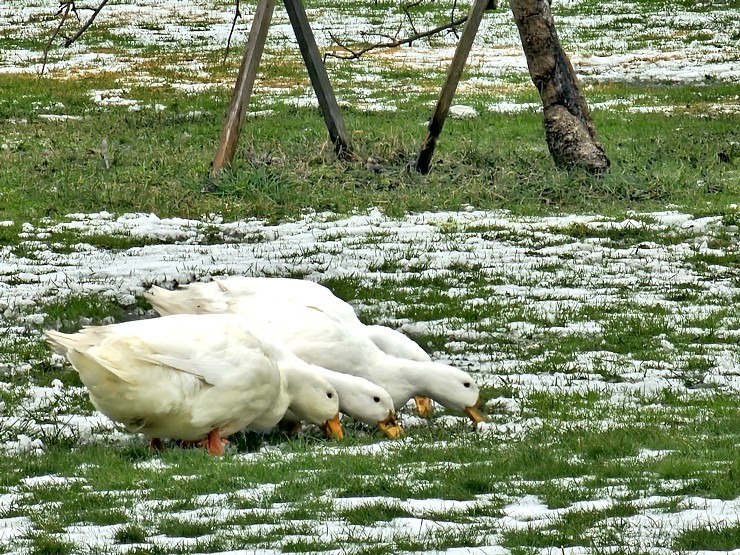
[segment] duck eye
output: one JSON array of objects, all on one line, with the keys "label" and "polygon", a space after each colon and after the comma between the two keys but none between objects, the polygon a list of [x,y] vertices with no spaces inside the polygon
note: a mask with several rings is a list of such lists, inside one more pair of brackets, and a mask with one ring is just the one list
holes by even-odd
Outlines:
[{"label": "duck eye", "polygon": [[469,388],[471,387],[471,383],[470,382],[466,382],[463,384],[465,388]]},{"label": "duck eye", "polygon": [[330,399],[334,398],[333,397],[333,393],[329,392],[328,391],[327,396]]},{"label": "duck eye", "polygon": [[379,401],[380,403],[380,398],[377,396],[374,397],[374,402],[378,403]]}]

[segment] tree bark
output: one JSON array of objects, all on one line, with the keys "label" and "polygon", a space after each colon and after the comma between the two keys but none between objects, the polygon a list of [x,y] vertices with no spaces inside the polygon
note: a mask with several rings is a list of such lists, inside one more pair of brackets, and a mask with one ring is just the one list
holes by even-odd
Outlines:
[{"label": "tree bark", "polygon": [[548,148],[556,165],[563,167],[581,167],[595,174],[607,172],[610,162],[599,140],[587,105],[574,70],[559,41],[548,0],[510,0],[510,6],[519,31],[530,74],[543,102],[545,131]]}]

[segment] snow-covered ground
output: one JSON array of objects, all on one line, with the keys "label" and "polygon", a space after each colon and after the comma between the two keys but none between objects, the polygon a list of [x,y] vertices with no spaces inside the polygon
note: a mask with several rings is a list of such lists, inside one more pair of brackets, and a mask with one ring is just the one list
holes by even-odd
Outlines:
[{"label": "snow-covered ground", "polygon": [[[451,355],[435,354],[473,371],[482,383],[507,383],[520,393],[516,398],[494,399],[507,413],[481,426],[480,432],[508,442],[542,426],[540,419],[522,413],[517,399],[534,392],[603,392],[607,403],[640,410],[635,397],[668,389],[687,396],[711,395],[710,388],[738,393],[740,357],[736,340],[740,314],[727,314],[711,332],[719,340],[704,345],[710,367],[691,389],[680,374],[682,356],[668,340],[656,337],[664,354],[657,360],[641,360],[608,352],[586,352],[575,355],[569,372],[530,372],[531,362],[506,353],[482,354],[474,348],[487,337],[506,337],[514,341],[535,341],[548,335],[600,334],[603,322],[574,319],[563,326],[563,315],[588,305],[661,306],[677,332],[699,335],[710,331],[693,327],[697,319],[721,312],[740,295],[734,270],[721,266],[701,271],[691,261],[692,257],[719,255],[737,248],[737,243],[719,249],[711,246],[718,234],[738,233],[718,217],[697,218],[673,211],[635,215],[622,221],[599,216],[518,217],[506,212],[469,211],[425,213],[392,219],[378,211],[341,218],[328,214],[311,214],[277,226],[254,220],[224,222],[215,216],[201,220],[162,219],[150,214],[73,214],[66,222],[23,226],[23,256],[16,256],[10,247],[0,250],[0,304],[7,320],[0,342],[22,341],[43,319],[44,305],[72,294],[102,294],[127,305],[151,283],[171,285],[225,273],[256,275],[305,275],[308,280],[352,276],[366,282],[404,283],[411,277],[442,276],[449,280],[449,298],[464,298],[467,305],[510,302],[537,321],[482,321],[462,325],[453,318],[430,322],[410,322],[382,316],[393,313],[393,305],[357,308],[377,315],[379,320],[413,333],[432,331],[448,338]],[[326,498],[339,510],[363,504],[391,504],[415,516],[359,527],[340,521],[317,521],[315,541],[352,541],[360,533],[370,543],[480,528],[479,547],[448,549],[446,553],[510,553],[500,545],[503,530],[545,528],[569,512],[610,508],[620,501],[625,485],[607,487],[594,499],[551,510],[536,495],[513,496],[499,518],[485,517],[467,523],[439,522],[424,516],[428,511],[464,511],[489,501],[483,494],[466,503],[447,500],[376,498]],[[50,387],[16,387],[12,394],[23,398],[19,406],[0,412],[3,450],[23,456],[44,453],[44,437],[70,436],[80,443],[133,440],[100,415],[75,412],[86,392],[56,380]],[[669,497],[646,497],[634,516],[618,520],[625,537],[648,553],[664,553],[671,537],[689,526],[734,526],[740,519],[740,500],[685,498],[674,511],[663,511]],[[105,548],[124,553],[128,547],[112,541],[119,526],[74,525],[59,537],[92,550]],[[216,495],[199,500],[200,509],[170,514],[186,521],[203,519],[219,522],[239,513]],[[648,228],[656,239],[622,247],[603,237],[572,236],[570,229],[631,230]],[[84,243],[86,235],[114,234],[167,242],[113,252]],[[0,544],[8,547],[32,525],[27,517],[0,518]],[[468,295],[460,268],[474,268],[491,282],[477,297]],[[73,231],[81,236],[73,252],[56,253],[48,234]],[[384,442],[357,448],[380,458],[391,453],[404,442]],[[22,491],[49,483],[69,485],[68,478],[43,476],[26,479]],[[17,488],[0,494],[0,507],[17,507],[24,498]],[[689,303],[671,300],[671,293],[689,287],[700,299]],[[148,540],[164,548],[184,545],[185,539],[156,536]],[[32,363],[11,364],[5,361],[4,372],[29,372]],[[620,423],[587,421],[583,426],[608,429]],[[403,423],[411,431],[422,422],[407,414]],[[642,451],[639,460],[666,456],[666,452]],[[604,379],[604,367],[610,365],[621,380]],[[270,506],[273,515],[291,509],[289,503]],[[244,457],[270,457],[275,453],[269,448]],[[593,553],[587,547],[565,549],[569,554]],[[256,534],[272,525],[256,524],[247,528]],[[251,491],[229,493],[230,498],[256,494]],[[457,417],[443,417],[436,425],[456,421]],[[62,359],[53,357],[62,378]],[[277,548],[254,552],[277,554]],[[156,469],[167,470],[156,458]],[[328,453],[343,447],[323,447]],[[562,553],[552,548],[540,553]]]},{"label": "snow-covered ground", "polygon": [[[505,353],[492,354],[475,346],[499,336],[523,342],[551,336],[599,336],[607,322],[582,319],[583,308],[627,305],[624,310],[660,306],[675,332],[700,335],[708,331],[696,328],[696,322],[722,312],[740,293],[732,270],[718,266],[706,271],[691,263],[692,257],[724,255],[724,250],[710,247],[715,233],[728,231],[719,217],[698,218],[675,212],[651,213],[620,221],[598,216],[519,218],[504,212],[436,212],[391,219],[378,211],[339,219],[330,214],[313,214],[289,223],[271,226],[256,220],[222,222],[218,217],[201,220],[162,219],[152,214],[75,214],[62,223],[23,226],[24,247],[19,258],[9,246],[0,251],[0,308],[11,323],[5,326],[0,339],[7,346],[28,336],[28,327],[44,323],[44,305],[75,295],[98,294],[129,306],[151,283],[169,286],[225,274],[302,276],[319,281],[338,276],[359,278],[368,283],[399,283],[402,288],[411,276],[447,278],[449,298],[464,298],[463,307],[492,302],[514,307],[528,319],[458,323],[454,318],[428,322],[398,320],[392,316],[395,305],[356,307],[370,312],[379,322],[398,327],[412,335],[430,333],[446,337],[450,361],[476,373],[482,382],[497,385],[501,379],[523,390],[556,389],[564,393],[591,390],[608,391],[615,403],[629,402],[630,395],[677,387],[685,389],[680,369],[681,358],[666,339],[657,338],[668,360],[639,360],[605,351],[577,353],[570,373],[531,373],[534,360],[522,360]],[[737,329],[739,315],[723,317],[723,327],[711,331],[721,342],[707,347],[712,367],[699,381],[735,391],[740,388],[737,370],[738,352],[730,340],[740,334]],[[568,234],[573,225],[595,230],[650,229],[658,240],[625,247],[614,245],[603,237],[574,238]],[[85,235],[112,234],[165,242],[117,251],[97,248],[83,242]],[[481,271],[492,284],[471,295],[453,269]],[[26,409],[48,408],[60,395],[52,388],[30,388]],[[81,236],[73,252],[56,252],[49,234],[73,231]],[[97,416],[84,422],[74,419],[83,434],[91,434],[103,424]],[[689,304],[670,299],[675,292],[689,289],[701,298]],[[6,362],[5,371],[24,372],[32,366],[26,361],[15,367]],[[626,379],[617,383],[603,380],[610,370]],[[29,422],[15,423],[29,434]],[[664,239],[678,235],[681,242]]]},{"label": "snow-covered ground", "polygon": [[[713,8],[699,5],[687,10],[682,3],[667,3],[657,10],[630,1],[610,2],[578,10],[580,2],[555,1],[552,8],[561,40],[576,70],[586,84],[625,81],[665,83],[740,82],[740,50],[734,30],[740,15],[740,8],[727,4]],[[200,54],[225,49],[233,17],[233,7],[200,0],[148,0],[131,3],[123,1],[106,6],[94,24],[109,31],[114,38],[87,44],[82,39],[69,48],[52,48],[46,69],[54,77],[71,78],[103,71],[120,73],[123,88],[136,84],[167,85],[189,91],[232,86],[233,76],[218,81],[205,65]],[[326,61],[340,101],[372,110],[394,110],[398,106],[385,97],[383,72],[390,66],[428,71],[430,75],[443,75],[454,52],[457,38],[450,33],[399,48],[375,50],[356,62]],[[527,68],[516,27],[506,5],[485,15],[458,91],[458,96],[480,91],[500,98],[487,108],[493,111],[528,109],[506,102],[509,88],[528,79]],[[4,48],[0,55],[0,73],[40,73],[43,63],[43,46],[56,25],[55,5],[7,0],[0,5],[0,34],[18,37],[18,45]],[[332,35],[349,44],[363,40],[361,33],[369,33],[367,41],[374,41],[382,33],[412,34],[407,18],[400,9],[389,9],[384,13],[349,1],[344,9],[311,8],[307,11],[320,49],[342,51],[333,43]],[[297,57],[297,46],[285,12],[279,3],[273,19],[263,64],[268,65],[277,57]],[[255,101],[279,98],[303,104],[316,102],[311,89],[283,80],[279,83],[257,81]],[[173,59],[170,65],[181,77],[166,80],[151,74],[147,66],[152,55],[144,51],[151,44],[174,52],[191,52],[188,60]],[[241,6],[243,17],[236,29],[232,44],[237,51],[246,40],[256,3]],[[439,25],[428,9],[414,15],[417,29]],[[733,102],[706,108],[711,110],[738,111],[740,97]],[[609,108],[645,109],[630,100],[620,99]],[[421,87],[404,86],[407,93],[421,92]],[[438,9],[447,14],[451,6],[443,3]],[[23,40],[37,41],[38,47],[30,48]],[[125,38],[127,47],[116,42]]]},{"label": "snow-covered ground", "polygon": [[[510,386],[519,396],[491,400],[506,412],[481,427],[481,433],[509,441],[541,428],[542,421],[523,412],[520,399],[535,392],[568,393],[599,391],[610,406],[639,410],[638,396],[668,391],[691,399],[720,391],[736,395],[740,387],[740,315],[735,304],[740,296],[737,269],[726,265],[694,263],[698,256],[710,261],[738,251],[738,230],[718,217],[700,218],[672,211],[638,214],[620,221],[596,215],[530,217],[474,210],[415,214],[394,220],[377,211],[340,218],[330,214],[309,214],[278,226],[254,220],[224,222],[216,215],[197,220],[163,219],[151,214],[75,214],[63,222],[24,223],[22,249],[0,245],[0,343],[4,348],[39,339],[47,305],[75,294],[101,294],[128,306],[152,283],[171,285],[222,274],[301,275],[314,280],[350,276],[366,283],[396,283],[403,288],[410,277],[442,277],[448,285],[447,295],[467,308],[492,302],[511,307],[520,317],[461,322],[453,318],[422,322],[396,318],[393,303],[356,308],[410,334],[431,333],[445,338],[446,350],[432,355],[471,371],[483,384]],[[571,14],[580,1],[555,1],[553,8],[562,41],[584,83],[649,80],[667,82],[740,81],[740,50],[736,41],[740,7],[725,5],[719,10],[666,5],[659,13],[643,13],[640,3],[618,2],[594,14]],[[503,530],[545,528],[566,513],[610,508],[622,498],[626,484],[605,487],[591,499],[553,510],[533,495],[512,496],[498,517],[481,517],[462,524],[425,518],[427,512],[460,511],[490,501],[484,494],[469,502],[389,497],[324,499],[337,509],[375,503],[395,505],[414,515],[360,528],[341,521],[306,521],[318,531],[315,539],[344,543],[362,536],[370,544],[478,528],[479,547],[446,549],[447,554],[509,554],[500,542]],[[70,437],[80,444],[141,441],[86,408],[84,388],[63,385],[67,369],[60,357],[47,356],[60,375],[50,386],[10,385],[1,376],[29,374],[40,361],[0,358],[0,452],[20,457],[44,456],[46,437]],[[659,356],[649,360],[605,350],[577,352],[560,371],[542,372],[542,357],[524,361],[513,353],[480,348],[491,337],[528,345],[553,337],[599,337],[608,322],[586,316],[613,304],[620,311],[659,306],[669,328],[702,341],[701,349],[685,353],[664,337],[654,337]],[[96,24],[139,45],[168,43],[174,51],[190,48],[201,52],[224,49],[234,10],[204,1],[151,0],[106,6]],[[740,520],[740,501],[684,496],[669,510],[673,497],[646,496],[633,516],[608,519],[601,525],[617,527],[635,552],[670,553],[671,538],[685,528],[736,526]],[[459,91],[504,91],[527,72],[516,29],[505,8],[486,16]],[[337,82],[337,91],[369,109],[394,109],[382,95],[373,94],[388,63],[443,73],[455,47],[452,35],[406,48],[376,52],[354,67],[352,79]],[[48,70],[57,77],[116,70],[127,76],[120,89],[89,92],[97,104],[139,104],[127,95],[127,87],[135,83],[163,84],[142,69],[143,52],[123,54],[119,45],[79,43],[66,50],[53,50]],[[0,51],[0,73],[38,73],[42,50],[20,45],[21,38],[36,40],[53,29],[56,3],[6,0],[0,4],[0,36],[18,38],[19,44]],[[82,468],[79,476],[36,475],[0,492],[0,551],[30,553],[21,540],[36,524],[20,509],[34,488],[88,486]],[[312,9],[309,13],[321,48],[330,45],[329,30],[344,38],[376,29],[368,15]],[[59,535],[87,552],[125,553],[136,546],[112,541],[120,525],[76,525]],[[172,512],[173,517],[220,522],[235,512],[217,495],[198,497],[199,511]],[[229,81],[213,83],[198,58],[178,65],[183,77],[173,84],[187,90],[230,85]],[[85,242],[85,235],[117,234],[160,242],[118,251],[98,248]],[[596,233],[576,234],[572,230],[632,230],[646,228],[655,239],[621,246]],[[278,8],[264,64],[284,45],[295,46],[284,12]],[[633,100],[615,99],[591,107],[609,109],[675,109],[671,106],[633,106]],[[386,456],[409,439],[355,448],[371,456]],[[261,94],[301,97],[297,102],[313,102],[310,91],[264,87]],[[49,241],[51,234],[62,231],[80,234],[72,252]],[[165,551],[196,541],[160,535],[147,539]],[[544,547],[539,553],[577,555],[599,551],[597,547]],[[471,294],[462,269],[476,270],[489,283]],[[168,505],[164,500],[137,502],[132,520]],[[501,111],[537,108],[506,101],[504,94],[487,109]],[[236,44],[244,42],[254,3],[242,7],[245,22],[237,29]],[[269,485],[229,492],[230,499],[259,497]],[[720,113],[737,112],[740,100],[708,107]],[[148,470],[167,471],[167,465],[157,458],[139,463]],[[383,25],[393,29],[404,17],[390,10]],[[687,377],[687,359],[702,359],[706,364]],[[608,431],[616,423],[606,420],[579,423]],[[666,452],[643,450],[635,460],[664,457]],[[424,423],[406,414],[403,425],[411,430]],[[663,490],[680,489],[686,483],[665,479]],[[281,502],[262,509],[277,513],[291,509]],[[244,458],[277,456],[268,447]],[[256,554],[281,553],[275,548],[250,550]],[[252,531],[262,533],[271,525],[253,524]],[[679,300],[683,290],[692,293],[690,303]],[[460,106],[461,116],[472,116],[471,107]]]}]

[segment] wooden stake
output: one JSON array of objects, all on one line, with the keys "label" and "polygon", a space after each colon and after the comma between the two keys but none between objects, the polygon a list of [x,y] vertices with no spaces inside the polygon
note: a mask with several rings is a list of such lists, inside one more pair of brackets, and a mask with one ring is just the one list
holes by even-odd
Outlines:
[{"label": "wooden stake", "polygon": [[490,0],[475,0],[474,4],[471,6],[468,19],[465,25],[446,77],[441,93],[428,127],[428,133],[416,162],[416,170],[423,174],[428,174],[436,144],[446,119],[453,98],[463,70],[484,13],[489,4]]},{"label": "wooden stake", "polygon": [[351,143],[325,68],[301,0],[284,0],[284,4],[296,37],[326,124],[337,155],[346,158],[352,156]]},{"label": "wooden stake", "polygon": [[243,57],[224,125],[210,173],[211,178],[216,178],[223,168],[231,165],[251,94],[253,89],[257,71],[265,45],[268,29],[277,0],[259,0],[257,6]]}]

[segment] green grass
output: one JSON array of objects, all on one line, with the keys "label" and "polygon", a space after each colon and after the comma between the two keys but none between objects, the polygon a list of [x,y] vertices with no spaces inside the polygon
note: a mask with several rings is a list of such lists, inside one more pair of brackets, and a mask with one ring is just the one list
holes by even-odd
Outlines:
[{"label": "green grass", "polygon": [[[728,455],[727,444],[704,440],[720,413],[695,422],[693,428],[681,430],[693,440],[677,443],[661,424],[646,428],[644,416],[625,413],[623,418],[641,418],[644,423],[597,433],[586,427],[575,429],[554,425],[507,444],[472,433],[417,430],[409,443],[371,458],[347,449],[353,445],[360,448],[366,441],[349,438],[348,444],[324,454],[300,440],[278,441],[278,452],[247,459],[231,454],[217,461],[193,450],[169,449],[160,454],[163,466],[148,471],[136,465],[151,458],[143,446],[131,449],[90,446],[71,450],[52,447],[49,455],[20,461],[0,456],[1,465],[13,467],[16,474],[3,472],[10,486],[18,477],[70,472],[85,479],[65,487],[33,487],[34,518],[39,531],[33,543],[64,550],[63,542],[50,539],[69,523],[125,524],[114,534],[118,543],[140,543],[153,532],[173,537],[197,537],[218,532],[219,510],[210,511],[199,496],[223,492],[236,492],[217,502],[217,507],[231,507],[230,526],[250,526],[276,522],[299,522],[319,518],[338,519],[355,526],[373,526],[398,518],[418,518],[418,514],[400,505],[408,498],[421,499],[474,500],[482,495],[505,496],[535,495],[551,508],[567,508],[577,501],[600,498],[600,488],[618,481],[628,484],[635,479],[641,492],[659,487],[663,479],[693,478],[690,494],[733,499],[738,490],[729,490],[728,469],[718,476],[705,463]],[[505,533],[503,546],[540,545],[555,536],[566,545],[576,545],[604,520],[636,514],[630,504],[616,505],[610,509],[569,511],[547,531]],[[416,546],[420,549],[479,544],[474,528],[464,532],[435,532],[432,536],[397,538],[397,545]],[[151,501],[171,499],[171,503],[147,514],[145,526],[131,518],[132,510],[142,497]],[[309,535],[302,541],[289,544],[291,550],[328,549],[330,544],[313,536],[313,524],[302,532]],[[380,496],[384,499],[343,510],[333,509],[331,498]],[[638,448],[669,448],[674,454],[640,464],[634,458]],[[486,514],[497,517],[506,501],[468,511],[468,520]],[[540,402],[528,409],[550,421],[555,414],[568,421],[574,418],[552,406],[550,415]],[[180,511],[204,510],[211,520],[194,520],[177,516]],[[247,537],[240,531],[235,537],[270,543],[278,536],[262,532]],[[273,493],[239,494],[261,484],[278,484]],[[460,521],[456,513],[437,512],[434,520]],[[600,396],[576,400],[587,413]],[[107,495],[87,494],[88,483]],[[111,492],[115,492],[117,509],[110,511]],[[82,472],[77,471],[82,461],[95,461]],[[419,469],[398,476],[398,469],[415,469]],[[568,481],[577,475],[586,478],[578,483]],[[192,477],[186,480],[172,480],[174,475]],[[250,511],[266,509],[267,513],[250,515]],[[553,401],[572,404],[553,395]],[[697,459],[697,448],[705,450]],[[445,481],[438,479],[443,468]],[[677,542],[691,541],[682,536]],[[606,413],[615,418],[614,409]]]},{"label": "green grass", "polygon": [[555,545],[560,547],[591,546],[603,545],[604,539],[609,539],[600,528],[599,524],[606,519],[617,519],[632,516],[637,512],[630,504],[616,504],[606,509],[588,510],[576,510],[565,513],[551,525],[545,528],[537,528],[533,527],[505,532],[503,545],[510,547],[547,547]]},{"label": "green grass", "polygon": [[211,523],[191,522],[169,518],[159,522],[159,532],[172,537],[198,537],[215,532],[215,525]]},{"label": "green grass", "polygon": [[41,555],[64,555],[74,553],[75,546],[69,542],[60,541],[52,536],[40,534],[32,536],[30,544],[34,553]]},{"label": "green grass", "polygon": [[[145,108],[133,113],[124,108],[97,109],[85,95],[89,87],[106,87],[100,77],[63,84],[59,97],[66,113],[85,116],[83,120],[52,123],[36,120],[34,102],[50,102],[51,82],[12,75],[0,85],[9,101],[1,105],[12,118],[28,117],[28,124],[0,120],[0,129],[14,147],[0,151],[0,183],[6,183],[0,202],[6,217],[60,217],[71,211],[155,211],[160,215],[196,216],[217,211],[227,217],[252,216],[279,220],[309,207],[341,213],[378,205],[393,214],[432,209],[450,209],[467,203],[482,208],[507,208],[524,213],[558,210],[585,210],[612,211],[635,207],[650,208],[670,204],[714,214],[738,195],[738,153],[723,147],[737,141],[737,115],[698,119],[690,115],[598,113],[596,123],[613,163],[613,172],[600,178],[555,169],[546,152],[538,114],[490,115],[471,121],[450,121],[440,142],[434,170],[427,178],[406,170],[406,162],[413,159],[423,134],[420,125],[430,114],[420,105],[394,115],[361,113],[348,108],[345,114],[360,162],[336,161],[320,117],[313,110],[274,106],[275,114],[246,122],[233,168],[214,184],[207,177],[227,99],[226,93],[185,95],[174,90],[158,89],[156,98],[149,92],[134,87],[127,96],[168,106],[163,112]],[[608,231],[605,236],[623,247],[635,244],[650,231],[645,228]],[[370,154],[385,157],[387,171],[375,175],[364,169],[364,159]],[[112,249],[147,243],[143,240],[123,238]],[[212,115],[193,120],[185,115],[195,110]],[[106,129],[117,129],[115,136],[101,131],[100,118],[106,120]],[[698,88],[685,86],[685,95],[697,94]],[[105,166],[100,144],[107,141]],[[721,162],[719,152],[725,152],[730,162]],[[722,87],[718,102],[731,90]],[[281,164],[263,162],[278,157]]]},{"label": "green grass", "polygon": [[676,540],[673,547],[679,550],[714,550],[718,551],[735,549],[740,543],[740,526],[736,525],[725,526],[720,523],[712,523],[706,528],[702,527],[688,528],[683,531]]},{"label": "green grass", "polygon": [[120,528],[115,534],[115,541],[122,544],[141,543],[145,542],[147,536],[145,530],[134,524],[129,524]]}]

